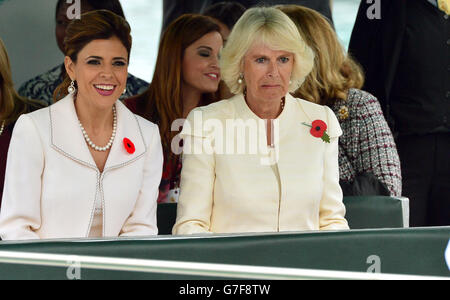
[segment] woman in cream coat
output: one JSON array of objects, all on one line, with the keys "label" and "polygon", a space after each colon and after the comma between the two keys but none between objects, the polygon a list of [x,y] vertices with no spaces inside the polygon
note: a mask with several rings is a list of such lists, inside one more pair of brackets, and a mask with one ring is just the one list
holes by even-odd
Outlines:
[{"label": "woman in cream coat", "polygon": [[313,66],[313,51],[305,45],[294,23],[282,12],[273,8],[255,8],[247,11],[236,25],[222,54],[221,68],[224,80],[236,96],[205,107],[197,108],[189,115],[181,133],[184,143],[181,189],[176,223],[172,231],[176,234],[258,232],[348,229],[339,181],[338,154],[338,138],[342,133],[335,115],[329,108],[292,97],[288,92],[297,90]]},{"label": "woman in cream coat", "polygon": [[157,126],[131,113],[118,99],[124,90],[127,77],[127,69],[131,44],[130,28],[124,19],[107,11],[96,11],[81,15],[81,20],[72,21],[67,30],[65,67],[69,76],[55,95],[68,95],[51,106],[20,117],[16,124],[9,148],[2,208],[0,218],[0,237],[5,240],[55,238],[109,237],[151,235],[157,234],[156,219],[156,203],[162,171],[162,151],[159,133]]}]

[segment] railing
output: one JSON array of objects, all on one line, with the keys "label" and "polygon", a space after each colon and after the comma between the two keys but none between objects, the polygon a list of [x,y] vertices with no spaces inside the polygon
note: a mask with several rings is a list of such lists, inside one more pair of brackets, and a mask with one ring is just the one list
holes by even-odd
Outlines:
[{"label": "railing", "polygon": [[0,251],[0,263],[25,265],[70,268],[88,269],[135,272],[182,275],[191,276],[201,276],[215,278],[249,279],[258,280],[437,280],[449,280],[449,278],[439,277],[419,276],[384,274],[348,272],[284,268],[219,264],[185,262],[133,259],[67,255],[34,253],[18,252]]}]

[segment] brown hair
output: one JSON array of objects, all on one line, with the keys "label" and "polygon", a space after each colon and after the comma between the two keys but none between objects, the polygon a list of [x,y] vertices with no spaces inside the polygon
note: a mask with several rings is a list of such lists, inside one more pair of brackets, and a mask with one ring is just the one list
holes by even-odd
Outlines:
[{"label": "brown hair", "polygon": [[[128,51],[128,60],[130,55],[132,43],[132,38],[130,34],[131,30],[127,21],[123,18],[107,10],[96,10],[81,15],[81,19],[74,19],[68,26],[66,32],[66,37],[64,41],[65,47],[65,55],[71,58],[73,62],[77,62],[77,56],[82,49],[93,40],[104,39],[109,39],[112,37],[117,37]],[[71,82],[70,77],[66,74],[65,78],[62,84],[57,87],[54,93],[54,100],[55,102],[63,98],[68,94],[67,89]]]},{"label": "brown hair", "polygon": [[323,105],[331,106],[337,99],[346,100],[349,88],[361,88],[364,83],[364,77],[362,69],[345,51],[340,43],[334,30],[330,25],[326,18],[319,13],[311,9],[297,5],[282,5],[277,7],[291,18],[297,26],[300,33],[304,40],[315,53],[314,67],[311,73],[307,76],[305,81],[301,87],[294,93],[294,96]]},{"label": "brown hair", "polygon": [[[160,132],[165,155],[173,158],[171,150],[171,142],[173,138],[177,133],[171,131],[171,126],[172,122],[183,117],[182,82],[182,65],[185,49],[205,35],[215,31],[220,32],[220,28],[210,17],[194,14],[187,14],[180,17],[170,24],[164,33],[160,42],[158,55],[155,68],[153,79],[148,89],[142,94],[134,98],[137,100],[137,109],[140,115],[149,120],[159,125]],[[216,94],[203,94],[201,101],[201,105],[206,105],[211,103],[217,98]]]},{"label": "brown hair", "polygon": [[0,127],[3,121],[6,121],[6,125],[14,123],[21,114],[27,113],[39,108],[45,107],[45,104],[38,101],[26,99],[18,95],[14,88],[14,85],[12,79],[10,64],[6,49],[1,39],[0,40],[0,110]]}]

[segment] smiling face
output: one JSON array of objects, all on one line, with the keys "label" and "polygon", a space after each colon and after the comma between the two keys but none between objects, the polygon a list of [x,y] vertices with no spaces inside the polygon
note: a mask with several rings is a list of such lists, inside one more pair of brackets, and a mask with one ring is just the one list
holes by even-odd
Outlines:
[{"label": "smiling face", "polygon": [[186,48],[182,64],[183,88],[193,89],[202,94],[205,93],[212,93],[217,91],[220,79],[219,57],[219,52],[223,45],[222,37],[219,32],[214,31],[205,35]]},{"label": "smiling face", "polygon": [[125,47],[116,36],[106,40],[94,40],[87,44],[78,54],[76,63],[68,57],[65,58],[65,64],[67,72],[72,80],[76,80],[78,88],[77,93],[77,101],[86,102],[99,108],[105,108],[113,105],[123,92],[125,88],[128,74],[128,53]]},{"label": "smiling face", "polygon": [[279,101],[289,92],[289,84],[293,68],[294,59],[294,55],[290,52],[274,50],[261,43],[255,43],[248,51],[244,58],[243,74],[247,90],[247,98],[256,101]]}]

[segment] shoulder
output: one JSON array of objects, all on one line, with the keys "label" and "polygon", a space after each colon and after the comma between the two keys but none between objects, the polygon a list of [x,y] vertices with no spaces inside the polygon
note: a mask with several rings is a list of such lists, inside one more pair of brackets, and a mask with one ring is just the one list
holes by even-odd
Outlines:
[{"label": "shoulder", "polygon": [[229,99],[223,100],[204,106],[198,107],[192,110],[188,117],[189,120],[193,115],[197,113],[201,113],[203,119],[227,119],[233,117],[236,110],[236,101],[238,101],[238,96],[235,96]]},{"label": "shoulder", "polygon": [[138,126],[141,133],[144,137],[151,136],[156,133],[160,134],[159,133],[159,130],[157,125],[146,119],[136,114],[131,110],[123,103],[119,101],[118,101],[116,105],[120,106],[120,110],[126,115],[126,120],[132,121],[131,120],[135,121]]},{"label": "shoulder", "polygon": [[11,135],[17,139],[23,139],[27,140],[39,137],[41,140],[43,136],[47,136],[49,132],[50,125],[50,121],[49,108],[43,108],[33,112],[25,114],[20,115],[15,124]]},{"label": "shoulder", "polygon": [[133,114],[137,121],[144,135],[147,133],[152,133],[159,132],[159,130],[158,125],[138,115],[134,114]]},{"label": "shoulder", "polygon": [[29,113],[21,115],[22,118],[28,118],[32,120],[38,127],[42,127],[44,124],[48,124],[50,120],[50,107],[43,107],[45,108],[38,109]]},{"label": "shoulder", "polygon": [[300,98],[296,98],[290,95],[289,96],[290,98],[298,108],[302,109],[305,113],[311,115],[311,114],[318,115],[316,114],[322,115],[326,113],[326,106],[311,102]]},{"label": "shoulder", "polygon": [[383,114],[380,104],[376,97],[369,93],[358,89],[350,89],[348,94],[347,101],[349,108],[350,114],[356,116],[363,117],[368,114]]}]

